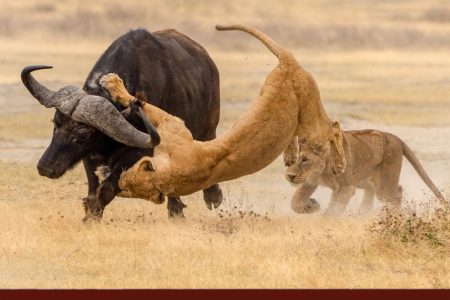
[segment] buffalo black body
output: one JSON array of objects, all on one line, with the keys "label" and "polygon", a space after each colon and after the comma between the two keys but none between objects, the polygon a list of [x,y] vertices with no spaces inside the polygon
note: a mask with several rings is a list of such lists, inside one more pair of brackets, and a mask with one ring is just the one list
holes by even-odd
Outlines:
[{"label": "buffalo black body", "polygon": [[[86,79],[83,89],[89,94],[102,96],[110,100],[110,94],[99,85],[100,76],[109,73],[117,73],[123,80],[126,87],[130,93],[148,101],[170,113],[183,119],[195,138],[202,141],[214,139],[220,115],[219,74],[216,66],[204,48],[186,36],[174,30],[165,30],[152,33],[142,29],[137,29],[124,34],[111,44],[99,59]],[[57,178],[82,160],[87,174],[89,190],[84,202],[87,217],[93,216],[100,217],[104,208],[120,190],[117,184],[121,171],[131,166],[144,155],[151,155],[150,150],[132,148],[118,143],[94,128],[71,119],[56,111],[54,119],[54,131],[51,143],[41,158],[38,164],[39,173],[50,178]],[[204,199],[209,208],[220,205],[222,194],[217,184],[204,191]],[[179,198],[170,198],[168,202],[169,215],[182,214],[184,205]],[[109,165],[112,174],[101,184],[94,172],[98,166]],[[131,123],[141,130],[145,129],[141,121],[131,113],[129,117]],[[119,111],[124,109],[118,106]]]}]

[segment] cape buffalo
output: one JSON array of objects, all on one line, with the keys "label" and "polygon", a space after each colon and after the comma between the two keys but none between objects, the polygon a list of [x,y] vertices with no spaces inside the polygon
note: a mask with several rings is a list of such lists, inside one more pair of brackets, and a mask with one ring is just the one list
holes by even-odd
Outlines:
[{"label": "cape buffalo", "polygon": [[[99,59],[86,79],[83,89],[88,95],[98,95],[111,101],[109,93],[99,85],[99,80],[102,75],[109,73],[117,73],[123,80],[128,90],[168,112],[181,118],[192,133],[194,138],[202,141],[214,139],[220,114],[219,73],[216,66],[204,48],[186,36],[174,30],[164,30],[151,33],[141,28],[124,34],[112,43]],[[144,155],[152,155],[152,149],[121,141],[111,135],[91,122],[75,118],[71,115],[77,107],[77,91],[66,87],[57,92],[50,91],[34,79],[29,72],[47,67],[26,67],[22,73],[22,80],[33,96],[47,107],[56,107],[53,136],[50,144],[40,159],[37,167],[40,175],[54,179],[58,178],[82,160],[85,168],[88,181],[88,196],[83,199],[86,215],[84,221],[92,217],[101,218],[104,208],[120,191],[117,182],[122,170],[131,166]],[[222,200],[222,192],[217,184],[203,191],[204,199],[208,208],[218,207]],[[169,198],[168,204],[169,216],[177,214],[182,216],[184,205],[179,198]],[[101,185],[94,172],[99,167],[105,165],[111,169],[111,174]],[[132,112],[124,112],[127,119],[140,130],[146,129],[141,119]],[[48,101],[56,92],[59,104]],[[72,111],[67,111],[67,103],[74,107]],[[106,111],[96,111],[98,118]],[[120,112],[123,107],[116,107]]]}]

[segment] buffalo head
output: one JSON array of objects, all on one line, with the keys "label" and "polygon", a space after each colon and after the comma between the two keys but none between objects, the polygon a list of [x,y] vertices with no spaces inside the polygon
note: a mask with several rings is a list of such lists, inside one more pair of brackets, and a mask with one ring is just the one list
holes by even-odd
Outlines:
[{"label": "buffalo head", "polygon": [[154,148],[159,142],[159,137],[153,126],[146,126],[149,134],[140,131],[131,125],[119,111],[105,98],[88,94],[80,88],[73,86],[65,86],[57,91],[53,91],[40,84],[30,73],[36,70],[53,68],[49,66],[30,66],[23,69],[21,75],[22,81],[31,94],[43,105],[48,108],[55,107],[56,111],[54,119],[54,129],[51,143],[41,158],[37,166],[39,174],[51,178],[58,178],[90,152],[105,143],[112,142],[107,136],[113,140],[132,147],[145,148]]}]

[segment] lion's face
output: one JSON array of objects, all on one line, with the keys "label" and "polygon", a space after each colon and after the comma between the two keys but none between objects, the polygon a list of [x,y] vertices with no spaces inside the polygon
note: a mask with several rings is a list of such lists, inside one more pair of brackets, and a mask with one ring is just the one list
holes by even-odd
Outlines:
[{"label": "lion's face", "polygon": [[285,173],[286,179],[291,183],[295,185],[304,184],[302,183],[308,182],[312,183],[316,181],[317,178],[321,176],[326,166],[328,157],[329,145],[322,147],[312,146],[305,143],[300,146],[299,153],[299,157],[296,163],[289,167],[287,169]]},{"label": "lion's face", "polygon": [[156,204],[160,204],[164,202],[165,198],[164,194],[160,191],[158,189],[155,183],[155,175],[154,177],[155,170],[152,163],[151,159],[148,157],[144,157],[136,163],[130,168],[126,171],[121,174],[119,182],[119,185],[122,191],[130,192],[135,197],[149,200]]}]

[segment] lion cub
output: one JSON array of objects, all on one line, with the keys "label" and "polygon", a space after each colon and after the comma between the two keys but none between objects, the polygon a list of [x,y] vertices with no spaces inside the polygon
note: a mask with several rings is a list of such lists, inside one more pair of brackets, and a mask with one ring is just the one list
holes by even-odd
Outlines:
[{"label": "lion cub", "polygon": [[403,155],[407,158],[425,183],[442,203],[447,203],[443,196],[425,172],[418,159],[406,144],[398,137],[390,133],[370,129],[350,131],[342,131],[338,122],[335,122],[333,126],[336,130],[335,134],[342,138],[346,161],[345,171],[339,176],[334,175],[330,167],[334,155],[330,148],[319,148],[304,141],[299,141],[298,161],[288,167],[285,173],[286,179],[290,182],[299,186],[292,197],[291,204],[292,209],[298,213],[312,213],[320,210],[320,204],[310,197],[319,185],[326,186],[332,189],[332,197],[329,207],[324,214],[339,214],[343,212],[348,202],[355,192],[356,188],[364,189],[364,197],[358,212],[362,214],[369,212],[373,205],[374,195],[382,202],[391,205],[395,208],[399,208],[402,200],[402,188],[399,184],[399,180]]}]

